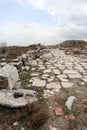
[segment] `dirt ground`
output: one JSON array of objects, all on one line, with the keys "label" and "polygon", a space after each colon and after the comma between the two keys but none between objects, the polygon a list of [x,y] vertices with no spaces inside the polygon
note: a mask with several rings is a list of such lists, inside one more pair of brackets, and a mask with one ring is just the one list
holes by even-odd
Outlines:
[{"label": "dirt ground", "polygon": [[[47,121],[43,125],[38,128],[35,128],[31,127],[30,122],[31,124],[31,115],[29,112],[26,116],[26,109],[25,108],[21,110],[17,109],[10,109],[2,107],[0,107],[0,130],[21,130],[23,126],[24,130],[50,130],[50,126],[54,127],[58,130],[87,130],[87,89],[84,85],[84,87],[76,87],[68,89],[64,89],[54,95],[53,95],[49,98],[45,100],[44,101],[45,107],[46,105],[49,111],[49,116],[47,117]],[[73,95],[77,98],[74,102],[71,110],[68,110],[65,104],[68,97]],[[55,110],[57,108],[62,108],[63,110],[63,114],[61,115],[56,115]],[[66,116],[68,115],[72,115],[75,117],[73,118],[67,119]],[[16,126],[13,125],[14,122],[18,121],[18,125]],[[20,116],[20,111],[21,113],[25,113],[25,115],[22,114],[21,119]],[[41,109],[43,109],[42,107]]]}]

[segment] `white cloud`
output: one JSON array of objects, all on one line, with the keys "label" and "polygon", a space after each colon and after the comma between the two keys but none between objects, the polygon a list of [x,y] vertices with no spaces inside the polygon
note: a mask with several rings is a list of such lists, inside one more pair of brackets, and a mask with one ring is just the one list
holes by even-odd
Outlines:
[{"label": "white cloud", "polygon": [[9,45],[13,44],[20,45],[27,45],[35,43],[42,43],[51,44],[55,44],[61,41],[69,39],[83,39],[87,40],[87,31],[85,30],[84,30],[83,26],[79,26],[78,28],[78,30],[76,25],[72,23],[71,25],[71,23],[66,25],[60,26],[56,24],[55,26],[49,27],[48,25],[48,27],[41,24],[35,23],[29,23],[29,25],[25,26],[12,22],[6,22],[1,25],[0,26],[0,42],[2,42],[4,38],[4,42],[5,40]]},{"label": "white cloud", "polygon": [[37,1],[33,0],[28,0],[28,2],[32,4],[37,8],[43,9],[44,5],[45,7],[45,2],[42,0],[35,0]]},{"label": "white cloud", "polygon": [[[58,0],[36,0],[38,1],[34,0],[29,0],[27,1],[33,5],[33,7],[34,7],[42,10],[49,13],[55,20],[56,22],[56,27],[57,25],[56,30],[57,32],[55,36],[56,38],[56,35],[62,39],[87,39],[86,37],[87,33],[86,29],[87,27],[87,0],[60,0],[62,1]],[[54,26],[55,28],[55,25]]]},{"label": "white cloud", "polygon": [[[87,17],[87,0],[60,0],[62,1],[58,0],[28,0],[29,3],[33,5],[33,7],[40,9],[41,9],[46,12],[47,12],[52,16],[54,16],[56,20],[60,18],[61,19],[62,17],[63,23],[67,24],[65,23],[69,22],[72,22],[71,20],[73,16],[73,18],[76,23],[77,21],[78,23],[78,20],[76,18],[80,17],[79,18],[79,20],[80,20],[82,21],[82,19],[80,19],[80,18],[83,18],[83,20]],[[75,18],[77,20],[76,21],[75,20]]]},{"label": "white cloud", "polygon": [[4,22],[6,23],[2,23],[4,24],[0,26],[0,40],[2,43],[3,39],[11,45],[11,42],[13,45],[13,43],[18,45],[18,44],[22,43],[20,44],[22,45],[26,44],[25,45],[36,43],[42,42],[40,43],[45,43],[49,44],[53,42],[52,39],[54,39],[54,38],[56,31],[55,32],[56,28],[52,27],[52,28],[44,26],[45,25],[40,25],[36,23],[30,23],[29,25],[25,26],[15,23],[11,22]]},{"label": "white cloud", "polygon": [[58,12],[62,13],[66,14],[64,13],[69,13],[77,9],[78,9],[82,10],[80,9],[84,10],[84,5],[86,10],[87,5],[87,1],[85,0],[62,0],[64,1],[60,0],[62,1],[58,0],[28,0],[28,2],[32,4],[34,7],[42,9],[46,11],[49,11],[47,12],[51,14],[51,12],[56,12],[53,14],[57,14]]}]

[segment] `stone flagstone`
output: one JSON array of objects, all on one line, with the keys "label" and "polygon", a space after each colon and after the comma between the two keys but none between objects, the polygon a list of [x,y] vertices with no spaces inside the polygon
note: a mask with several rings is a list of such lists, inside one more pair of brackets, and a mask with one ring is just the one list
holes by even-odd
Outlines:
[{"label": "stone flagstone", "polygon": [[57,69],[53,69],[53,73],[56,74],[60,74],[60,71]]},{"label": "stone flagstone", "polygon": [[52,72],[51,69],[48,69],[44,70],[44,73],[51,73]]},{"label": "stone flagstone", "polygon": [[43,76],[42,74],[42,79],[46,79],[50,76],[48,74],[44,74]]},{"label": "stone flagstone", "polygon": [[61,83],[63,87],[64,88],[68,88],[73,86],[73,83],[67,82],[61,82]]},{"label": "stone flagstone", "polygon": [[59,75],[56,77],[60,79],[60,81],[67,82],[68,81],[67,76],[63,74],[64,75]]},{"label": "stone flagstone", "polygon": [[34,82],[33,80],[32,86],[41,87],[45,87],[46,83],[46,80],[34,79]]},{"label": "stone flagstone", "polygon": [[61,70],[64,70],[65,68],[65,66],[59,66],[57,67]]},{"label": "stone flagstone", "polygon": [[75,73],[77,74],[68,74],[68,77],[72,79],[75,79],[73,78],[78,79],[82,79],[82,77],[80,73]]},{"label": "stone flagstone", "polygon": [[56,89],[60,90],[61,87],[59,83],[53,82],[49,83],[46,85],[47,90],[48,89]]},{"label": "stone flagstone", "polygon": [[73,70],[65,70],[64,69],[63,74],[77,74],[79,73]]},{"label": "stone flagstone", "polygon": [[47,80],[48,82],[52,82],[53,81],[55,77],[54,76],[50,76]]}]

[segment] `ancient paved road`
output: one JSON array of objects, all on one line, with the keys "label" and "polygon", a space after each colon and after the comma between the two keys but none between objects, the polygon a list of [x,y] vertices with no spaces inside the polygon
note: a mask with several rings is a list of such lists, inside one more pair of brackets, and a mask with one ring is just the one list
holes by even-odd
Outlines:
[{"label": "ancient paved road", "polygon": [[56,49],[50,49],[50,52],[46,54],[45,54],[41,57],[43,58],[37,59],[37,61],[34,60],[31,62],[32,70],[30,81],[31,85],[34,86],[39,87],[43,87],[44,89],[44,95],[46,99],[46,96],[50,96],[53,92],[58,91],[62,88],[69,88],[74,86],[77,82],[81,84],[79,85],[85,85],[87,82],[87,59],[82,59],[82,58],[69,55],[65,55],[64,51],[60,50],[58,48]]},{"label": "ancient paved road", "polygon": [[[69,125],[66,119],[73,120],[75,119],[74,114],[69,115],[69,117],[66,115],[64,119],[64,114],[68,114],[64,112],[66,105],[66,100],[71,97],[75,97],[73,98],[79,100],[83,103],[83,98],[85,101],[86,97],[86,95],[87,89],[86,91],[87,79],[87,59],[85,55],[81,56],[69,55],[65,55],[64,51],[60,50],[57,48],[55,49],[50,49],[50,52],[43,55],[40,59],[34,60],[31,63],[31,67],[32,69],[29,82],[31,87],[41,87],[43,90],[43,96],[48,100],[46,100],[49,107],[50,117],[48,122],[44,130],[61,130],[59,129],[65,130],[73,128],[73,129],[74,130],[79,130],[79,129],[84,127],[84,130],[86,130],[87,129],[87,125],[83,125],[82,118],[80,119],[78,115],[77,120],[76,127],[78,127],[79,128],[74,128],[75,126],[72,125],[72,123],[70,124]],[[64,109],[57,108],[58,106],[58,104],[56,103],[60,103],[60,106],[60,107]],[[57,118],[57,114],[62,114],[63,116],[58,116]],[[81,113],[80,112],[80,116],[83,116],[84,118],[85,114],[81,115]],[[55,103],[55,98],[58,101],[56,102]],[[64,90],[68,89],[68,91],[66,91]],[[61,102],[62,103],[64,104],[61,105]],[[70,104],[69,105],[71,108]],[[55,114],[56,111],[56,116]],[[86,116],[85,119],[86,121]],[[64,91],[62,91],[63,89]],[[69,102],[71,102],[70,100]],[[85,58],[82,58],[83,57]],[[72,102],[73,104],[73,101]],[[72,110],[73,112],[73,109]],[[78,125],[79,124],[81,125]]]}]

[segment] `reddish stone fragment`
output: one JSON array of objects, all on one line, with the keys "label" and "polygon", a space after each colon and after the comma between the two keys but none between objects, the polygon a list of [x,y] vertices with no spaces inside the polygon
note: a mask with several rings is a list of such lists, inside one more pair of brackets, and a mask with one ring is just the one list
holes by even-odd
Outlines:
[{"label": "reddish stone fragment", "polygon": [[75,118],[75,116],[73,115],[67,115],[66,114],[65,119],[69,121],[70,120],[74,120]]},{"label": "reddish stone fragment", "polygon": [[59,116],[64,115],[64,112],[62,108],[58,107],[55,109],[55,114]]}]

